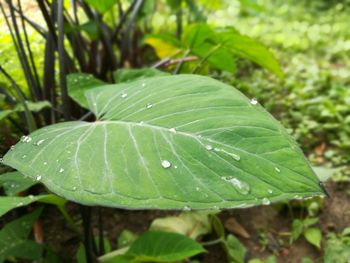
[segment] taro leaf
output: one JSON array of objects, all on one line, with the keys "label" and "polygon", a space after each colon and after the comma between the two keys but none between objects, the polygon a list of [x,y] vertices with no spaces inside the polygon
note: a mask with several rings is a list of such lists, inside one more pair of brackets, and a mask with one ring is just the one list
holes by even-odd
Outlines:
[{"label": "taro leaf", "polygon": [[192,256],[205,252],[204,248],[198,243],[192,239],[186,236],[174,233],[167,232],[149,231],[140,236],[131,246],[129,250],[127,251],[126,256],[132,256],[133,258],[130,262],[173,262],[183,260]]},{"label": "taro leaf", "polygon": [[211,226],[209,218],[209,215],[214,212],[208,212],[198,211],[196,212],[186,212],[182,213],[178,216],[171,216],[163,218],[158,218],[153,221],[151,225],[150,229],[156,231],[160,231],[173,232],[189,236],[190,238],[195,239],[202,235],[207,234],[211,232]]},{"label": "taro leaf", "polygon": [[18,258],[35,260],[40,258],[42,253],[42,246],[34,241],[27,239],[33,225],[36,220],[40,215],[42,210],[38,209],[32,213],[24,216],[11,222],[7,224],[1,229],[0,234],[0,262],[4,262],[8,257],[18,257]]},{"label": "taro leaf", "polygon": [[[26,103],[29,110],[34,112],[38,112],[45,108],[47,108],[51,107],[51,106],[50,102],[46,101],[41,101],[37,102],[27,101]],[[14,111],[20,112],[18,111],[24,111],[24,108],[22,104],[18,104],[14,109]]]},{"label": "taro leaf", "polygon": [[4,186],[3,187],[5,191],[6,195],[10,195],[12,196],[27,189],[37,183],[37,182],[30,178],[25,177],[20,173],[16,171],[14,172],[10,172],[3,174],[0,175],[0,186]]},{"label": "taro leaf", "polygon": [[319,228],[309,228],[304,232],[304,236],[307,241],[311,244],[315,246],[319,249],[321,248],[322,233],[321,232]]},{"label": "taro leaf", "polygon": [[89,108],[87,99],[86,98],[84,94],[87,90],[101,86],[106,85],[108,84],[94,77],[93,75],[84,73],[73,73],[68,75],[67,79],[69,96],[83,107],[88,108]]},{"label": "taro leaf", "polygon": [[[29,110],[34,112],[38,112],[45,108],[51,107],[51,104],[47,101],[41,101],[37,102],[27,101],[27,106]],[[5,118],[9,115],[13,113],[19,112],[23,112],[24,110],[24,108],[22,104],[18,104],[11,110],[4,110],[0,111],[0,121]]]},{"label": "taro leaf", "polygon": [[148,35],[145,39],[145,43],[153,47],[158,57],[162,59],[168,57],[172,56],[176,54],[181,51],[181,45],[179,41],[174,37],[166,34],[151,34],[153,35]]},{"label": "taro leaf", "polygon": [[[26,176],[39,179],[53,192],[70,200],[85,204],[140,209],[211,209],[245,207],[295,198],[323,195],[323,191],[317,179],[302,153],[283,127],[254,100],[250,101],[238,91],[230,86],[207,77],[192,75],[178,75],[144,79],[117,85],[110,85],[90,90],[86,94],[90,109],[96,115],[97,121],[92,123],[80,121],[67,122],[53,125],[40,129],[20,141],[13,150],[9,151],[4,157],[4,163],[16,169]],[[28,157],[21,159],[24,154]]]},{"label": "taro leaf", "polygon": [[54,195],[49,194],[47,195],[39,195],[35,196],[31,195],[23,197],[11,196],[0,196],[0,216],[15,208],[25,206],[34,202],[37,201],[45,203],[52,204],[58,206],[62,206],[65,204],[66,200]]},{"label": "taro leaf", "polygon": [[114,72],[114,79],[116,83],[119,83],[133,81],[138,79],[142,79],[151,77],[160,76],[170,75],[169,73],[161,71],[157,69],[153,68],[144,68],[140,69],[120,69]]},{"label": "taro leaf", "polygon": [[104,13],[111,9],[113,6],[113,5],[117,3],[117,0],[86,0],[86,4],[87,3],[93,7],[99,12],[103,14]]},{"label": "taro leaf", "polygon": [[280,78],[283,78],[283,73],[278,62],[272,52],[271,52],[264,46],[260,43],[250,37],[239,34],[235,29],[231,28],[227,28],[218,32],[218,37],[220,37],[220,42],[224,43],[223,46],[234,54],[239,56],[250,60],[263,67],[267,69],[276,75]]}]

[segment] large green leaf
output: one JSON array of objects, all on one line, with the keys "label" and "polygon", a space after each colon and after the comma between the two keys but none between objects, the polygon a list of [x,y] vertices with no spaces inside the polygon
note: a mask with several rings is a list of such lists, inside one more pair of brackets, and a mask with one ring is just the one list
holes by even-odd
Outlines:
[{"label": "large green leaf", "polygon": [[108,84],[94,77],[93,75],[84,73],[73,73],[68,75],[67,79],[67,83],[69,95],[71,97],[78,103],[82,106],[86,108],[88,108],[88,102],[86,98],[84,93],[88,90],[101,86],[106,85]]},{"label": "large green leaf", "polygon": [[77,121],[61,123],[43,128],[22,139],[4,158],[4,163],[15,168],[25,175],[40,180],[53,192],[66,198],[83,204],[100,205],[138,209],[142,208],[173,209],[210,209],[244,207],[295,198],[315,196],[323,194],[319,181],[295,143],[281,125],[268,114],[255,100],[251,101],[234,88],[211,78],[193,75],[180,75],[150,78],[117,85],[110,85],[86,91],[89,107],[96,115],[97,121],[92,123]]},{"label": "large green leaf", "polygon": [[40,215],[42,210],[38,209],[32,213],[24,216],[11,222],[7,224],[1,229],[0,234],[0,262],[4,262],[8,257],[18,257],[18,258],[35,260],[40,258],[43,250],[41,245],[31,240],[27,239],[33,225],[36,220]]}]

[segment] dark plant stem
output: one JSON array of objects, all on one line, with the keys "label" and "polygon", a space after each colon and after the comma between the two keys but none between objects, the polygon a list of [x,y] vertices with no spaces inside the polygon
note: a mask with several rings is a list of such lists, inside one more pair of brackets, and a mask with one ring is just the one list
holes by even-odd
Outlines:
[{"label": "dark plant stem", "polygon": [[63,14],[64,8],[63,0],[58,0],[58,12],[57,16],[58,32],[58,45],[57,43],[59,55],[60,81],[61,96],[64,116],[65,120],[69,121],[71,117],[70,112],[70,103],[68,95],[66,79],[66,68],[64,52],[64,18]]},{"label": "dark plant stem", "polygon": [[183,11],[181,7],[182,6],[180,6],[176,14],[176,35],[178,39],[181,39],[183,28],[182,19],[183,21]]},{"label": "dark plant stem", "polygon": [[85,250],[86,262],[89,263],[93,263],[97,261],[93,252],[93,237],[91,229],[91,207],[85,206],[81,206],[81,211],[83,224],[84,236],[84,242]]},{"label": "dark plant stem", "polygon": [[103,209],[102,207],[98,207],[98,222],[99,240],[99,255],[101,255],[105,254],[104,239],[103,226],[102,209]]}]

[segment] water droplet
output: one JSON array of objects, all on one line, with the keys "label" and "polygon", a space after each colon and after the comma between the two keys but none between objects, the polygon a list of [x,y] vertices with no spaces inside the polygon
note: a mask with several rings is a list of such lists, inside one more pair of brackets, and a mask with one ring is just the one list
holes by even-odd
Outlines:
[{"label": "water droplet", "polygon": [[229,152],[225,150],[217,148],[214,148],[214,151],[218,152],[222,152],[232,157],[234,160],[239,161],[241,159],[240,156],[234,153]]},{"label": "water droplet", "polygon": [[62,168],[60,168],[59,173],[63,173],[64,171],[64,169]]},{"label": "water droplet", "polygon": [[11,184],[10,187],[13,188],[17,185],[14,184]]},{"label": "water droplet", "polygon": [[141,86],[144,87],[147,85],[144,83],[142,83]]},{"label": "water droplet", "polygon": [[169,131],[173,133],[176,133],[176,129],[174,128],[170,128]]},{"label": "water droplet", "polygon": [[271,202],[270,201],[268,198],[263,198],[262,200],[262,204],[265,205],[270,205]]},{"label": "water droplet", "polygon": [[177,169],[178,168],[175,164],[174,168]]},{"label": "water droplet", "polygon": [[16,149],[15,148],[15,146],[13,144],[10,148],[10,150]]},{"label": "water droplet", "polygon": [[32,195],[27,196],[31,199],[33,199],[35,197]]},{"label": "water droplet", "polygon": [[278,167],[275,167],[275,169],[279,174],[280,170]]},{"label": "water droplet", "polygon": [[252,98],[250,101],[250,102],[252,105],[256,105],[258,102],[256,98]]},{"label": "water droplet", "polygon": [[24,159],[28,156],[26,155],[24,155],[23,154],[22,159]]},{"label": "water droplet", "polygon": [[209,151],[213,150],[213,147],[210,145],[206,145],[205,148]]},{"label": "water droplet", "polygon": [[271,189],[269,189],[267,190],[269,194],[272,194],[273,192],[273,190]]},{"label": "water droplet", "polygon": [[21,202],[17,204],[17,207],[22,206],[23,206],[23,203]]},{"label": "water droplet", "polygon": [[197,192],[198,191],[201,189],[198,187],[195,188]]},{"label": "water droplet", "polygon": [[226,176],[228,177],[221,177],[221,179],[232,184],[238,192],[244,195],[248,194],[250,192],[250,188],[249,184],[243,181],[242,181],[235,177],[231,176]]},{"label": "water droplet", "polygon": [[237,161],[239,161],[240,160],[240,156],[236,154],[232,153],[228,153],[231,157]]},{"label": "water droplet", "polygon": [[0,158],[0,163],[3,163],[3,158]]},{"label": "water droplet", "polygon": [[143,125],[144,123],[144,121],[140,121],[139,124],[139,125]]},{"label": "water droplet", "polygon": [[149,109],[153,107],[153,105],[149,103],[146,105],[147,110],[148,109]]},{"label": "water droplet", "polygon": [[45,165],[47,165],[47,162],[42,163]]},{"label": "water droplet", "polygon": [[75,187],[74,185],[73,190],[76,191],[77,189],[76,185]]},{"label": "water droplet", "polygon": [[36,180],[39,181],[41,180],[42,176],[41,175],[37,175]]},{"label": "water droplet", "polygon": [[123,98],[125,98],[129,95],[127,93],[123,93],[121,96]]},{"label": "water droplet", "polygon": [[191,211],[191,208],[188,206],[184,206],[183,209],[183,211]]},{"label": "water droplet", "polygon": [[162,167],[164,168],[168,168],[172,165],[171,164],[168,160],[163,160],[161,163]]},{"label": "water droplet", "polygon": [[21,139],[22,142],[30,143],[28,142],[32,141],[32,138],[28,136],[22,136]]}]

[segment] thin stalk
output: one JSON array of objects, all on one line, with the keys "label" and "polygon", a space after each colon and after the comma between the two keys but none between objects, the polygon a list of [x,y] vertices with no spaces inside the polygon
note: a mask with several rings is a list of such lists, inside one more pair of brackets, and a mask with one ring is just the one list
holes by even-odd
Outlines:
[{"label": "thin stalk", "polygon": [[197,71],[201,69],[204,64],[209,58],[212,55],[223,45],[220,44],[215,46],[199,61],[199,63],[195,66],[197,67],[194,67],[191,73],[193,74],[197,73]]},{"label": "thin stalk", "polygon": [[[30,43],[26,27],[25,21],[23,17],[23,12],[21,2],[20,0],[16,1],[18,2],[19,11],[21,15],[21,20],[22,26],[25,42],[26,47],[29,57],[29,59],[30,65],[33,71],[33,77],[36,83],[37,88],[39,92],[39,95],[41,95],[41,86],[39,79],[39,77],[36,66],[34,61],[34,57],[30,46]],[[41,96],[40,96],[39,101],[41,98]]]},{"label": "thin stalk", "polygon": [[70,112],[70,104],[67,87],[66,76],[66,67],[64,51],[64,18],[63,14],[64,10],[64,5],[63,0],[58,0],[58,11],[57,15],[58,33],[58,38],[57,42],[59,57],[59,72],[60,86],[61,92],[62,106],[65,120],[69,121],[71,117]]},{"label": "thin stalk", "polygon": [[185,59],[190,52],[190,49],[187,49],[184,53],[180,61],[177,65],[174,71],[173,72],[174,75],[178,74],[179,73],[180,73],[182,66],[185,60]]},{"label": "thin stalk", "polygon": [[204,242],[202,242],[201,245],[206,246],[210,246],[218,244],[223,242],[222,238],[220,238],[215,240]]},{"label": "thin stalk", "polygon": [[23,106],[29,131],[30,132],[32,132],[36,130],[37,128],[34,117],[32,113],[29,109],[26,102],[25,97],[25,96],[20,88],[11,76],[5,71],[1,65],[0,66],[0,71],[10,82],[14,88],[17,94],[18,98],[20,102]]},{"label": "thin stalk", "polygon": [[34,76],[29,62],[27,54],[25,50],[24,43],[23,43],[19,28],[13,6],[12,0],[7,0],[7,4],[8,3],[11,16],[12,22],[13,27],[19,50],[19,51],[18,55],[22,65],[23,71],[25,74],[26,79],[29,87],[31,88],[32,92],[32,99],[35,101],[40,99],[40,92],[39,88],[35,82]]},{"label": "thin stalk", "polygon": [[178,39],[181,39],[183,28],[183,11],[181,5],[177,11],[176,16],[176,35]]}]

